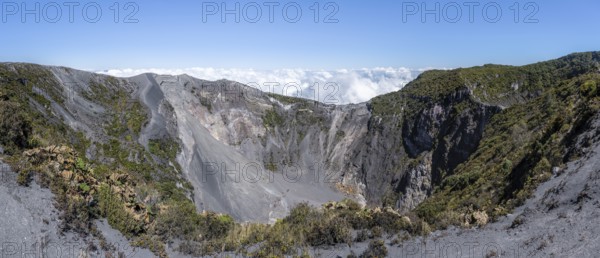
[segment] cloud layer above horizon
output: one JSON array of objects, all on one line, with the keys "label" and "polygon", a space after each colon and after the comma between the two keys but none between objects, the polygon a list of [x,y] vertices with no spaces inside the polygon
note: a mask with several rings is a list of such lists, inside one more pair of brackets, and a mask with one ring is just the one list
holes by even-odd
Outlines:
[{"label": "cloud layer above horizon", "polygon": [[390,68],[368,68],[351,70],[343,69],[330,71],[322,70],[288,69],[264,70],[242,69],[192,68],[183,69],[124,69],[106,70],[99,73],[120,77],[128,77],[146,73],[152,73],[164,75],[177,75],[186,74],[196,78],[210,81],[225,79],[242,83],[265,91],[288,96],[295,96],[331,104],[344,104],[365,102],[376,96],[399,90],[426,69]]}]

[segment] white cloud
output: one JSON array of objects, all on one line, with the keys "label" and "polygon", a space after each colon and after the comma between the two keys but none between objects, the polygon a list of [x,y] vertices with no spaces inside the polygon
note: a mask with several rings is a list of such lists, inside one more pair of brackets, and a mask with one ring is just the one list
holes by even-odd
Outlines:
[{"label": "white cloud", "polygon": [[[291,96],[297,96],[332,104],[361,103],[379,95],[399,90],[410,81],[426,69],[417,69],[382,67],[378,68],[368,68],[351,70],[341,69],[329,71],[325,70],[283,69],[269,70],[198,68],[172,69],[132,69],[110,70],[99,72],[119,77],[129,77],[144,73],[153,73],[165,75],[175,75],[186,74],[203,80],[216,80],[225,79],[235,81],[255,87],[260,87],[261,90]],[[276,85],[275,87],[269,85]]]}]

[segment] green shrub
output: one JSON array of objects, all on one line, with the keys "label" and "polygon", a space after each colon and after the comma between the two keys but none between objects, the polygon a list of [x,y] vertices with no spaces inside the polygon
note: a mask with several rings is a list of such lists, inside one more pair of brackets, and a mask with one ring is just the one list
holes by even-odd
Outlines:
[{"label": "green shrub", "polygon": [[385,242],[382,240],[374,240],[369,243],[369,244],[368,248],[359,256],[362,258],[382,258],[387,257],[388,253],[387,247],[385,246]]},{"label": "green shrub", "polygon": [[357,202],[351,199],[344,199],[341,203],[347,206],[348,210],[351,211],[360,211],[361,209],[361,205]]},{"label": "green shrub", "polygon": [[167,239],[172,239],[179,238],[183,240],[201,240],[195,238],[200,235],[200,218],[196,211],[195,206],[187,202],[182,202],[170,201],[166,203],[167,207],[166,210],[162,211],[156,218],[156,225],[153,233],[162,236]]},{"label": "green shrub", "polygon": [[502,164],[502,171],[506,174],[510,173],[513,167],[513,164],[511,160],[507,159],[505,159]]},{"label": "green shrub", "polygon": [[312,207],[307,203],[305,202],[297,204],[294,208],[291,209],[290,213],[286,218],[285,216],[284,221],[290,224],[295,225],[302,225],[306,224],[310,217],[313,217],[315,212],[313,207]]},{"label": "green shrub", "polygon": [[80,170],[85,171],[87,170],[87,167],[85,162],[83,158],[79,157],[78,157],[76,161],[76,168]]},{"label": "green shrub", "polygon": [[283,124],[284,120],[274,109],[268,109],[263,117],[263,123],[266,128],[274,128]]},{"label": "green shrub", "polygon": [[357,242],[362,242],[366,241],[369,237],[369,234],[367,230],[365,229],[358,231],[356,237],[354,241]]},{"label": "green shrub", "polygon": [[31,173],[29,170],[25,169],[24,169],[20,171],[19,172],[17,176],[17,183],[22,186],[28,186],[31,180]]},{"label": "green shrub", "polygon": [[202,216],[204,227],[205,234],[208,239],[213,239],[222,238],[226,236],[228,232],[232,229],[235,223],[232,217],[228,215],[222,215],[208,212],[206,215]]},{"label": "green shrub", "polygon": [[85,183],[81,183],[80,185],[79,183],[79,189],[85,194],[90,192],[90,187],[89,185]]},{"label": "green shrub", "polygon": [[85,234],[89,234],[88,233],[91,226],[91,219],[93,216],[90,209],[85,200],[76,196],[65,196],[66,199],[65,206],[61,215],[61,219],[63,219],[63,231],[71,230]]},{"label": "green shrub", "polygon": [[[400,215],[394,212],[382,211],[384,212],[379,212],[372,214],[372,218],[370,219],[371,223],[370,224],[370,228],[379,230],[383,230],[388,233],[396,233],[402,230],[407,230],[411,226],[408,224],[406,224]],[[380,232],[378,235],[382,235]]]},{"label": "green shrub", "polygon": [[371,238],[381,238],[383,235],[383,230],[380,226],[376,226],[371,229]]},{"label": "green shrub", "polygon": [[332,219],[329,221],[316,221],[314,225],[308,234],[307,238],[307,242],[313,246],[328,245],[333,245],[343,243],[351,243],[352,238],[349,226],[347,222],[341,218],[335,217],[337,218]]},{"label": "green shrub", "polygon": [[14,154],[17,150],[29,147],[31,137],[33,130],[30,118],[24,113],[22,106],[14,102],[0,101],[0,145],[4,146],[6,154]]},{"label": "green shrub", "polygon": [[589,81],[584,82],[580,88],[581,91],[584,96],[592,96],[597,94],[597,85],[596,81],[592,80],[587,80]]},{"label": "green shrub", "polygon": [[114,194],[109,185],[103,185],[99,187],[97,197],[98,202],[97,209],[100,215],[107,218],[110,225],[128,237],[138,236],[145,231],[143,221],[138,221],[130,214],[126,210],[123,201],[118,195]]},{"label": "green shrub", "polygon": [[147,120],[148,119],[146,113],[145,109],[139,101],[135,101],[128,110],[125,115],[126,125],[127,123],[127,128],[136,135],[139,135],[144,124]]},{"label": "green shrub", "polygon": [[478,173],[479,172],[475,171],[473,172],[469,172],[452,175],[446,178],[445,178],[441,184],[440,188],[448,188],[452,190],[461,190],[474,183],[478,178]]},{"label": "green shrub", "polygon": [[150,153],[151,153],[165,160],[171,161],[175,160],[176,156],[179,151],[179,144],[175,140],[168,138],[170,139],[153,139],[149,140],[148,146]]}]

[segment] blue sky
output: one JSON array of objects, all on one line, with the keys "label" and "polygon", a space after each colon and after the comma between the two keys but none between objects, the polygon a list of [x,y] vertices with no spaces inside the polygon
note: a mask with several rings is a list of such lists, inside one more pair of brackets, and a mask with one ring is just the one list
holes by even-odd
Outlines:
[{"label": "blue sky", "polygon": [[[516,0],[480,1],[480,6],[474,6],[473,23],[469,21],[468,1],[454,1],[461,8],[462,16],[456,23],[450,23],[456,16],[456,6],[447,1],[370,1],[358,0],[318,1],[278,1],[279,5],[274,7],[274,23],[269,21],[269,8],[264,1],[255,1],[261,8],[262,16],[256,24],[245,21],[254,17],[256,8],[249,6],[246,13],[240,9],[240,23],[235,23],[233,15],[228,15],[224,24],[219,13],[203,17],[203,8],[224,3],[229,8],[234,9],[236,1],[117,1],[119,5],[118,24],[114,20],[115,13],[111,8],[113,1],[80,1],[74,8],[73,23],[69,22],[69,7],[63,4],[72,1],[55,1],[61,9],[62,15],[56,19],[56,6],[46,1],[3,2],[0,26],[0,61],[16,61],[68,66],[82,69],[163,68],[204,67],[271,69],[288,68],[329,69],[375,67],[465,67],[489,63],[512,64],[517,65],[555,58],[572,52],[600,50],[599,18],[600,0],[566,1],[520,1]],[[436,2],[440,4],[440,22],[436,23],[434,15],[427,15],[424,23],[420,11],[407,8],[416,6],[434,9]],[[302,16],[297,23],[287,22],[282,15],[283,7],[288,4],[288,19],[293,19],[295,3],[302,11]],[[39,3],[40,23],[35,22],[35,14],[27,14],[23,23],[23,2],[30,9],[35,9],[35,3]],[[332,19],[338,19],[338,23],[323,23],[325,18],[335,7],[340,8]],[[138,11],[132,18],[138,23],[122,23],[131,11],[138,7]],[[100,7],[103,16],[95,23],[87,22],[95,17],[95,7]],[[319,22],[314,22],[315,14],[311,7],[315,2],[319,3]],[[497,6],[503,11],[495,24],[486,20],[493,20]],[[537,23],[522,22],[536,9],[540,9],[529,20]],[[515,2],[519,5],[518,24],[515,20]],[[83,17],[82,10],[88,4],[88,17]],[[488,4],[488,17],[483,16],[483,7]],[[241,9],[250,1],[238,1]]]}]

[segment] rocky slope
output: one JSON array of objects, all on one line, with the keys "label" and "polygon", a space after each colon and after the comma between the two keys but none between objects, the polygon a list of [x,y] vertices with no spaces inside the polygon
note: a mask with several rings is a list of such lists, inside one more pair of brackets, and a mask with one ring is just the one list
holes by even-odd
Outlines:
[{"label": "rocky slope", "polygon": [[[427,237],[419,237],[398,241],[393,235],[384,240],[389,257],[540,257],[595,257],[598,253],[598,216],[600,212],[600,112],[588,121],[586,132],[577,137],[575,145],[581,150],[581,157],[565,165],[564,169],[558,172],[536,189],[530,199],[509,214],[488,225],[468,229],[456,227],[434,232]],[[321,249],[316,252],[325,257],[345,257],[351,253],[360,254],[369,246],[367,242],[353,244],[350,249],[346,244],[327,249]]]},{"label": "rocky slope", "polygon": [[[382,206],[408,213],[410,217],[403,217],[395,210],[358,212],[353,204],[325,214],[332,230],[314,225],[320,236],[341,233],[333,225],[353,228],[386,227],[383,221],[392,218],[393,228],[420,234],[450,226],[481,226],[501,218],[523,203],[538,186],[581,155],[586,144],[577,140],[593,129],[589,124],[598,110],[599,52],[573,54],[556,60],[519,67],[490,65],[465,69],[426,72],[400,91],[377,97],[366,103],[335,106],[263,92],[232,81],[205,81],[187,76],[168,76],[145,74],[129,78],[116,78],[65,68],[10,63],[0,64],[0,99],[2,159],[11,165],[19,184],[49,187],[56,196],[57,206],[67,210],[61,225],[85,231],[98,228],[91,221],[104,218],[137,246],[145,247],[160,255],[166,255],[173,243],[181,252],[204,253],[233,248],[219,242],[238,229],[230,217],[211,212],[230,214],[236,221],[270,222],[293,231],[298,221],[291,218],[275,223],[300,202],[316,205],[349,198],[371,207]],[[290,240],[273,230],[264,242]],[[73,148],[67,153],[47,154],[55,148]],[[329,244],[342,243],[348,237],[344,237],[327,240]],[[197,247],[196,243],[209,240],[219,244]],[[344,216],[357,216],[367,222],[350,221]],[[301,238],[316,245],[308,233]],[[249,243],[261,242],[259,238],[252,238]]]},{"label": "rocky slope", "polygon": [[0,199],[3,204],[1,211],[0,222],[2,244],[0,251],[3,257],[78,257],[88,255],[92,257],[148,257],[153,256],[152,252],[141,248],[132,247],[127,239],[120,233],[111,228],[104,219],[96,222],[100,233],[95,237],[85,238],[78,234],[70,231],[64,232],[60,229],[64,226],[61,222],[64,218],[60,216],[61,212],[54,205],[54,196],[49,189],[45,189],[35,183],[28,187],[19,186],[16,181],[16,175],[6,163],[0,163],[2,174],[0,181]]}]

